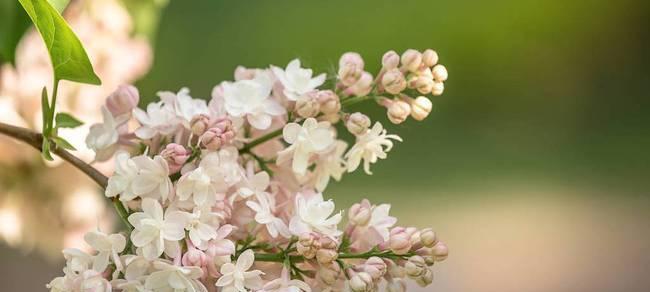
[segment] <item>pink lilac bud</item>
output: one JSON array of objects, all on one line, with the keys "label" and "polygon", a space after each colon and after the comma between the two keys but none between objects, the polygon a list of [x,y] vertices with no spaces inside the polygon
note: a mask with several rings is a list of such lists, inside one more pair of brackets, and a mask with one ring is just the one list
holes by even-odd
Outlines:
[{"label": "pink lilac bud", "polygon": [[338,243],[332,239],[328,237],[320,237],[320,249],[317,250],[316,255],[317,261],[321,264],[325,264],[330,263],[334,261],[338,258]]},{"label": "pink lilac bud", "polygon": [[423,52],[422,57],[422,61],[425,67],[432,67],[437,64],[438,60],[438,55],[434,50],[428,49]]},{"label": "pink lilac bud", "polygon": [[203,114],[199,114],[199,115],[194,116],[190,122],[190,128],[193,134],[197,136],[201,136],[207,130],[210,125],[210,119],[208,115]]},{"label": "pink lilac bud", "polygon": [[433,280],[433,275],[432,271],[428,268],[426,268],[424,272],[420,277],[416,279],[416,282],[419,286],[424,287],[425,287],[431,284]]},{"label": "pink lilac bud", "polygon": [[432,68],[432,73],[436,81],[442,82],[447,80],[448,76],[448,73],[446,68],[444,65],[438,64]]},{"label": "pink lilac bud", "polygon": [[317,92],[313,91],[302,96],[296,101],[295,109],[297,114],[301,117],[305,118],[314,117],[319,113],[320,109],[320,104],[317,98]]},{"label": "pink lilac bud", "polygon": [[139,93],[136,87],[129,85],[121,85],[110,95],[109,95],[106,101],[106,106],[113,116],[117,116],[125,114],[129,114],[138,105],[139,99]]},{"label": "pink lilac bud", "polygon": [[419,96],[410,102],[411,110],[411,115],[415,120],[420,121],[424,120],[430,113],[432,109],[432,103],[429,99],[424,96]]},{"label": "pink lilac bud", "polygon": [[363,71],[364,65],[364,61],[358,53],[349,52],[342,55],[339,61],[339,66],[338,77],[343,85],[350,86],[356,83],[361,78]]},{"label": "pink lilac bud", "polygon": [[392,50],[385,53],[382,58],[382,64],[383,68],[387,69],[387,70],[396,68],[399,66],[400,58],[400,56],[394,51]]},{"label": "pink lilac bud", "polygon": [[394,68],[387,71],[383,76],[381,81],[385,91],[392,94],[397,94],[401,92],[405,89],[407,84],[404,76],[400,70],[396,68]]},{"label": "pink lilac bud", "polygon": [[190,151],[181,145],[175,143],[171,143],[166,145],[165,149],[162,150],[160,155],[166,160],[169,168],[170,173],[175,173],[179,171],[183,166],[192,153]]},{"label": "pink lilac bud", "polygon": [[373,78],[371,74],[367,72],[363,72],[357,82],[352,85],[346,89],[345,89],[344,93],[347,95],[364,96],[368,94],[372,90]]},{"label": "pink lilac bud", "polygon": [[410,87],[415,89],[422,94],[426,94],[431,93],[435,84],[434,83],[433,79],[429,78],[425,76],[419,76],[416,78],[412,79],[409,85]]},{"label": "pink lilac bud", "polygon": [[365,133],[371,124],[370,120],[366,115],[359,112],[355,112],[348,117],[345,125],[349,132],[355,135],[360,135]]},{"label": "pink lilac bud", "polygon": [[320,109],[323,113],[327,115],[331,114],[335,114],[339,112],[341,108],[340,98],[331,90],[323,90],[318,92],[317,98],[320,105]]},{"label": "pink lilac bud", "polygon": [[433,247],[437,243],[437,239],[435,233],[432,229],[428,228],[427,228],[420,231],[420,237],[422,244],[426,247]]},{"label": "pink lilac bud", "polygon": [[426,263],[423,257],[417,255],[409,258],[407,262],[404,265],[406,275],[414,279],[419,277],[423,275],[427,267]]},{"label": "pink lilac bud", "polygon": [[195,248],[189,248],[187,252],[182,256],[182,261],[183,266],[195,266],[202,267],[207,265],[207,257],[204,252]]},{"label": "pink lilac bud", "polygon": [[201,145],[209,150],[215,150],[219,149],[223,145],[228,144],[235,136],[235,135],[232,129],[232,122],[228,119],[222,119],[216,123],[213,127],[209,128],[200,138]]},{"label": "pink lilac bud", "polygon": [[377,257],[370,257],[365,263],[363,267],[363,271],[369,274],[376,281],[380,280],[385,274],[387,270],[387,266],[386,264],[381,258]]},{"label": "pink lilac bud", "polygon": [[442,94],[444,90],[444,83],[440,82],[435,82],[432,90],[431,94],[435,96],[438,96]]},{"label": "pink lilac bud", "polygon": [[403,68],[409,71],[414,72],[419,69],[422,63],[422,55],[421,53],[417,51],[412,49],[409,49],[403,53],[401,57],[401,61],[402,65]]},{"label": "pink lilac bud", "polygon": [[433,248],[425,247],[423,248],[421,248],[416,251],[416,254],[422,257],[425,261],[427,265],[428,266],[432,266],[435,262],[435,257],[433,253]]},{"label": "pink lilac bud", "polygon": [[390,121],[395,124],[399,124],[405,121],[411,113],[411,109],[409,104],[401,100],[391,100],[386,99],[382,103],[388,108],[387,115]]},{"label": "pink lilac bud", "polygon": [[395,227],[390,231],[390,235],[388,244],[391,251],[392,251],[396,254],[401,255],[408,253],[411,248],[410,235],[404,227]]},{"label": "pink lilac bud", "polygon": [[329,286],[334,285],[338,280],[341,274],[341,269],[338,263],[332,263],[328,264],[320,265],[320,269],[318,271],[317,276],[318,274],[318,279],[324,283]]},{"label": "pink lilac bud", "polygon": [[357,273],[350,278],[349,283],[350,289],[355,292],[368,292],[373,291],[374,287],[374,282],[372,278],[369,274],[364,272],[359,272],[361,273]]},{"label": "pink lilac bud", "polygon": [[301,255],[307,259],[313,259],[316,255],[317,252],[321,247],[320,239],[318,235],[313,233],[305,233],[300,236],[298,241],[296,245],[297,252]]},{"label": "pink lilac bud", "polygon": [[448,256],[448,249],[447,245],[442,242],[437,242],[433,248],[433,253],[436,261],[441,261],[445,260]]},{"label": "pink lilac bud", "polygon": [[368,200],[364,199],[361,203],[357,203],[352,206],[349,211],[348,215],[349,223],[353,225],[358,225],[363,226],[367,225],[371,218],[372,211],[372,207]]}]

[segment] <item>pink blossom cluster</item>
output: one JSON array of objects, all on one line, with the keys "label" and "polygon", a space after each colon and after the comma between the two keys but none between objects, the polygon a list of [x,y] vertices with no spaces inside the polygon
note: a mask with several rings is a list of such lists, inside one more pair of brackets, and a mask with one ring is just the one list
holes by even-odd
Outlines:
[{"label": "pink blossom cluster", "polygon": [[[76,249],[63,250],[66,260],[65,275],[55,279],[47,286],[53,291],[343,291],[377,291],[381,286],[390,291],[405,291],[407,278],[422,286],[430,284],[433,276],[431,266],[447,257],[447,248],[432,230],[397,226],[397,219],[389,215],[390,204],[373,205],[366,199],[348,209],[346,224],[340,227],[344,212],[337,212],[333,201],[322,195],[331,179],[340,180],[345,172],[354,172],[361,164],[369,175],[371,165],[385,158],[399,136],[388,133],[379,122],[372,123],[368,115],[349,111],[355,103],[372,100],[386,107],[392,122],[402,122],[409,114],[419,121],[431,112],[431,101],[423,95],[413,99],[408,94],[437,94],[431,90],[423,90],[414,80],[425,76],[438,83],[445,80],[436,71],[437,56],[431,49],[421,53],[409,49],[400,57],[393,52],[387,53],[377,79],[364,70],[364,63],[359,54],[347,53],[340,58],[338,74],[328,82],[325,74],[316,75],[295,59],[284,68],[273,66],[262,69],[236,68],[234,81],[222,82],[214,88],[210,101],[193,98],[186,87],[177,92],[158,92],[160,100],[138,109],[139,93],[134,86],[122,86],[109,96],[103,109],[103,122],[92,126],[86,142],[96,153],[96,160],[115,159],[115,171],[109,180],[104,194],[113,200],[128,229],[127,236],[96,231],[87,234],[85,240],[96,252],[91,255]],[[407,76],[408,83],[399,90],[386,81],[394,68]],[[352,146],[338,137],[335,125],[340,122],[356,138]],[[397,103],[403,112],[393,109]]]}]

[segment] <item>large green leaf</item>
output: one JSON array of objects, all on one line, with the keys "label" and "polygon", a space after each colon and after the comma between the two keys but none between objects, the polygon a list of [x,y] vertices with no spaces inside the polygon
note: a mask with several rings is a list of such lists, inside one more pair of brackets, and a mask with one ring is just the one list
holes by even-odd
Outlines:
[{"label": "large green leaf", "polygon": [[100,85],[102,83],[94,71],[87,55],[81,43],[62,17],[52,5],[46,0],[19,0],[25,10],[40,33],[45,43],[51,58],[54,71],[54,76],[56,80],[67,80],[84,83],[95,84]]},{"label": "large green leaf", "polygon": [[30,22],[29,18],[16,0],[0,0],[0,63],[8,62],[13,64],[15,57],[15,50],[18,43],[22,36],[29,26]]}]

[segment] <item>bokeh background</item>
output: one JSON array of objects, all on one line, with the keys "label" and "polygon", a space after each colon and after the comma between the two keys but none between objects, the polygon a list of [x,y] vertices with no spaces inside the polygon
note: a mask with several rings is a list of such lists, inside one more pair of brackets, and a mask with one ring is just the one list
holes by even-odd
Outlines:
[{"label": "bokeh background", "polygon": [[[434,100],[434,112],[425,122],[410,121],[387,129],[405,138],[390,154],[388,159],[377,164],[371,177],[357,172],[332,185],[326,193],[343,209],[366,196],[372,201],[391,203],[401,225],[432,226],[451,249],[449,259],[434,268],[435,283],[424,291],[632,291],[650,291],[650,24],[650,1],[563,0],[349,1],[233,1],[197,0],[193,1],[171,1],[162,16],[155,44],[155,56],[151,72],[137,83],[144,103],[154,99],[156,91],[190,87],[193,96],[209,97],[212,87],[222,80],[231,80],[235,66],[260,67],[270,64],[283,65],[296,56],[318,71],[329,71],[344,51],[357,51],[363,55],[371,72],[379,70],[381,54],[390,49],[397,50],[435,48],[451,74],[444,95]],[[62,262],[50,262],[33,253],[28,255],[4,246],[0,250],[0,291],[42,291],[45,283],[60,272]],[[384,111],[370,104],[363,105],[373,118],[388,124]]]}]

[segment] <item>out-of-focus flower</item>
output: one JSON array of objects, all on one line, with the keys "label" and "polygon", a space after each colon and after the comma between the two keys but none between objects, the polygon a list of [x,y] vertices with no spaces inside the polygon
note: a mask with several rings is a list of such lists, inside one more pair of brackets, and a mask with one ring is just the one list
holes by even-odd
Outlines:
[{"label": "out-of-focus flower", "polygon": [[95,124],[90,127],[90,131],[86,139],[86,143],[87,147],[93,150],[96,154],[95,160],[99,161],[103,161],[108,159],[116,152],[119,135],[118,128],[120,124],[106,107],[102,107],[103,123],[99,124]]},{"label": "out-of-focus flower", "polygon": [[126,238],[120,234],[114,234],[108,235],[98,231],[91,231],[84,236],[85,241],[99,253],[93,258],[93,269],[97,271],[104,271],[107,267],[109,263],[109,258],[111,258],[116,267],[116,272],[122,270],[121,261],[118,254],[123,251],[126,245]]},{"label": "out-of-focus flower", "polygon": [[258,292],[301,292],[299,291],[311,292],[311,287],[306,283],[300,280],[291,280],[288,269],[284,267],[281,274],[280,278],[270,281],[264,285],[262,289]]},{"label": "out-of-focus flower", "polygon": [[300,59],[293,59],[287,66],[285,70],[275,66],[270,66],[274,74],[282,84],[284,88],[283,92],[287,99],[292,101],[296,101],[303,95],[313,91],[324,83],[326,77],[324,73],[312,78],[314,72],[310,69],[305,69],[301,68]]},{"label": "out-of-focus flower", "polygon": [[128,153],[124,152],[119,152],[115,158],[115,173],[109,178],[107,187],[105,193],[106,197],[114,197],[119,194],[120,196],[120,200],[125,201],[133,200],[137,195],[133,188],[133,181],[135,180],[139,170],[135,162],[130,158]]},{"label": "out-of-focus flower", "polygon": [[139,100],[139,93],[136,87],[129,85],[120,85],[106,100],[106,106],[110,112],[113,116],[130,115],[133,109],[137,107]]}]

